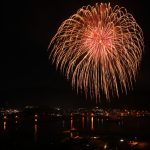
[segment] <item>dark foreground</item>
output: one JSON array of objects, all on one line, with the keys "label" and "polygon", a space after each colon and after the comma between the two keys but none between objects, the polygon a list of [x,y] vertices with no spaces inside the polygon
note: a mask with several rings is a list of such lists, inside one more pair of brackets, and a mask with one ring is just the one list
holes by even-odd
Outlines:
[{"label": "dark foreground", "polygon": [[38,149],[61,150],[63,149],[68,150],[129,150],[150,150],[150,116],[131,117],[111,118],[99,116],[96,116],[92,114],[88,115],[83,114],[79,115],[72,114],[68,115],[38,114],[11,114],[13,115],[1,116],[0,121],[0,148],[7,149]]}]

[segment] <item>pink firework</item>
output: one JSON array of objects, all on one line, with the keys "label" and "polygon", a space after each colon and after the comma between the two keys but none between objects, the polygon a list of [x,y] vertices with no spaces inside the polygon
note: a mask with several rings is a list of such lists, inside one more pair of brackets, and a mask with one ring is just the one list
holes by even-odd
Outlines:
[{"label": "pink firework", "polygon": [[73,15],[62,23],[57,32],[50,42],[49,48],[53,48],[50,54],[50,59],[52,59],[52,63],[56,63],[56,68],[60,69],[68,79],[72,81],[72,85],[78,92],[79,90],[84,91],[86,96],[89,94],[97,100],[99,100],[102,93],[106,96],[106,99],[110,99],[110,95],[115,95],[119,96],[119,88],[123,92],[127,93],[128,89],[132,89],[132,84],[135,80],[138,68],[142,57],[142,53],[144,45],[143,34],[141,29],[131,14],[123,7],[115,6],[113,9],[110,4],[102,3],[100,4],[96,4],[92,6],[83,7],[77,11],[77,13]]}]

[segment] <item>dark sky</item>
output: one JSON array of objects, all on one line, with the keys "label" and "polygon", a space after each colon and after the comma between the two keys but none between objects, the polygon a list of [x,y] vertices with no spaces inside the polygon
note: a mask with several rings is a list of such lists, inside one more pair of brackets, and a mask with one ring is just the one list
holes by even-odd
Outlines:
[{"label": "dark sky", "polygon": [[[0,103],[3,107],[4,105],[15,106],[34,105],[65,106],[88,106],[91,104],[95,104],[95,101],[85,100],[84,95],[77,95],[75,91],[73,91],[70,85],[61,74],[60,72],[55,70],[55,66],[52,66],[48,58],[47,46],[48,46],[50,40],[57,30],[62,21],[66,19],[84,5],[93,4],[96,2],[106,2],[108,1],[82,0],[37,0],[23,1],[7,0],[3,1],[2,24],[2,32],[1,61],[2,59],[1,66],[0,91]],[[115,106],[141,107],[146,108],[150,107],[150,66],[150,24],[149,7],[148,1],[134,0],[125,1],[121,0],[109,0],[113,5],[117,4],[126,8],[134,17],[143,30],[144,34],[145,47],[139,75],[133,91],[129,92],[127,96],[121,95],[121,99],[113,99],[111,103],[107,103],[103,102],[102,105]]]}]

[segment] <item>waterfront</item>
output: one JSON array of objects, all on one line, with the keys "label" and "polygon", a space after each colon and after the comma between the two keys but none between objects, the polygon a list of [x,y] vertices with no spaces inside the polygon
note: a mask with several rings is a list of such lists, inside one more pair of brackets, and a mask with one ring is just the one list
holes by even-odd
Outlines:
[{"label": "waterfront", "polygon": [[5,114],[1,115],[0,131],[1,143],[4,147],[19,148],[17,149],[27,148],[31,147],[40,149],[44,147],[51,149],[58,150],[64,148],[70,150],[94,150],[107,149],[111,150],[134,149],[140,149],[142,150],[150,148],[150,127],[149,129],[150,121],[150,115],[139,115],[140,113],[136,116],[127,116],[122,114],[120,117],[110,117],[110,114],[103,114],[107,111],[102,111],[103,115],[98,114],[94,111],[86,112],[84,111],[79,113],[75,112],[63,113],[58,113],[54,112],[48,113],[44,112],[42,113],[32,111],[34,112],[20,112],[9,114]]}]

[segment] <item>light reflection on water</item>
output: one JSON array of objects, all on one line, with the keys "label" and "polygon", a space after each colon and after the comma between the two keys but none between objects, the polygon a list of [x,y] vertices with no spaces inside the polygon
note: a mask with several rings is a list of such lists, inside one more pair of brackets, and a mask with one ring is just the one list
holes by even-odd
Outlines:
[{"label": "light reflection on water", "polygon": [[[32,138],[28,138],[33,136],[33,142],[35,143],[39,143],[39,142],[43,143],[54,142],[53,140],[57,140],[59,137],[63,136],[63,138],[67,137],[72,138],[74,138],[78,136],[88,136],[95,137],[103,135],[114,135],[114,136],[118,135],[129,136],[137,136],[135,137],[149,136],[150,138],[150,127],[149,129],[150,118],[127,118],[115,120],[108,119],[103,117],[95,116],[91,114],[87,116],[83,114],[79,116],[78,116],[71,114],[67,117],[56,117],[48,116],[48,115],[43,117],[42,115],[35,114],[35,115],[27,117],[15,117],[12,119],[8,118],[10,117],[5,116],[3,120],[3,129],[2,129],[5,134],[5,136],[8,136],[11,141],[15,141],[15,143],[18,139],[20,143],[26,141],[28,142],[26,143],[32,143]],[[106,144],[105,146],[104,144],[105,148],[107,148]],[[9,133],[14,133],[12,134]],[[23,137],[21,136],[24,135]]]},{"label": "light reflection on water", "polygon": [[[39,124],[38,120],[39,120],[38,115],[35,115],[33,119],[34,121],[34,125],[39,126],[41,126],[45,120],[46,124],[51,126],[54,125],[52,128],[55,130],[55,129],[57,125],[57,128],[63,131],[68,130],[88,130],[94,131],[98,130],[99,131],[112,128],[120,131],[121,132],[125,131],[123,130],[128,130],[129,127],[131,129],[136,132],[137,131],[141,130],[139,129],[146,125],[146,122],[144,126],[143,123],[144,123],[144,119],[128,119],[128,118],[116,120],[111,120],[107,118],[103,118],[92,115],[92,114],[88,116],[80,115],[82,116],[73,116],[71,113],[70,117],[63,118],[59,117],[47,117],[44,121],[44,118],[39,119],[42,120]],[[6,122],[6,115],[5,118],[3,121],[3,130],[5,130],[7,129],[7,125],[8,123],[12,125],[14,121],[17,125],[18,123],[18,116],[17,119],[11,120],[9,122],[9,118],[8,117]],[[30,124],[31,126],[32,120],[32,116],[29,120],[27,119],[26,121],[22,121],[22,126],[25,124]],[[9,125],[10,130],[11,128],[11,126]],[[37,131],[37,126],[36,129]],[[144,129],[143,131],[145,132]]]},{"label": "light reflection on water", "polygon": [[3,122],[3,126],[4,132],[6,129],[7,122],[5,121]]},{"label": "light reflection on water", "polygon": [[84,116],[82,116],[82,127],[84,130],[84,126],[85,120]]},{"label": "light reflection on water", "polygon": [[37,130],[38,126],[35,122],[34,129],[34,139],[36,143],[37,141],[38,135],[37,134]]},{"label": "light reflection on water", "polygon": [[91,130],[94,130],[94,120],[92,115],[91,118]]}]

